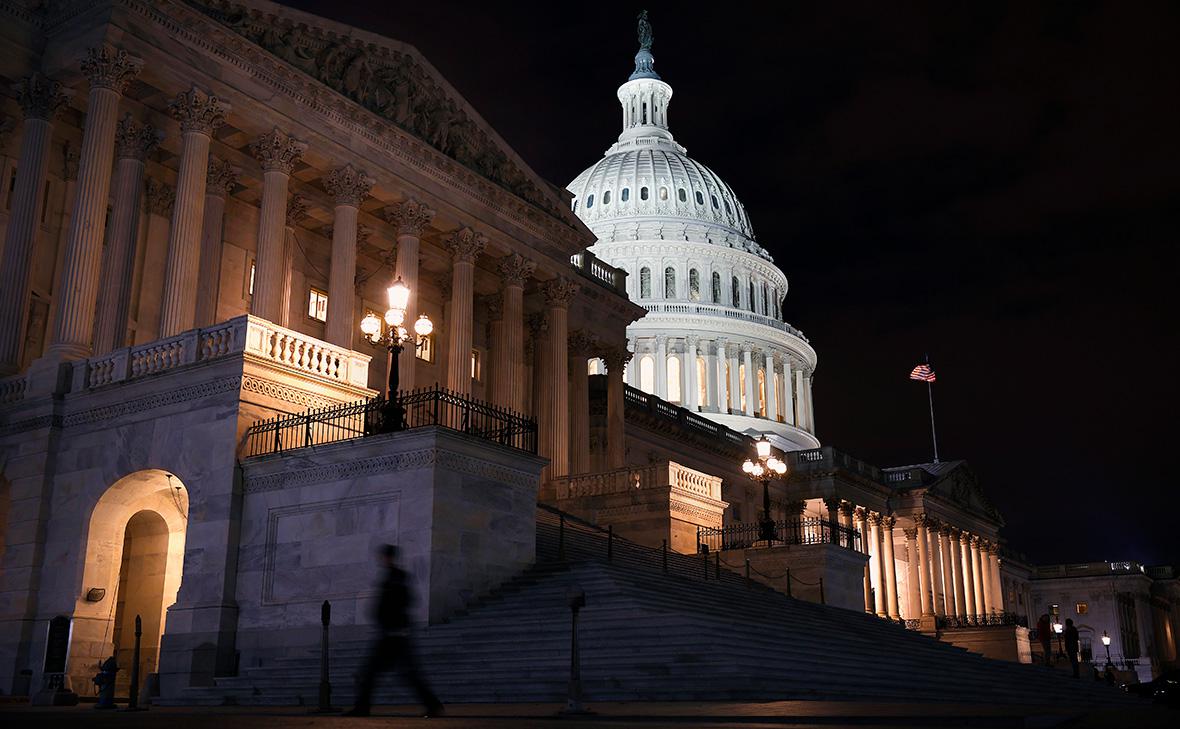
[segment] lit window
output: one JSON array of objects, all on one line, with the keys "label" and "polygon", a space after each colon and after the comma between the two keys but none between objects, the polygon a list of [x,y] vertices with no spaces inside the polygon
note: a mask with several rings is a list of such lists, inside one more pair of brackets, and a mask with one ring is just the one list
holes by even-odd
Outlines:
[{"label": "lit window", "polygon": [[681,203],[686,202],[687,200],[686,190],[683,188],[678,188],[678,198]]},{"label": "lit window", "polygon": [[709,405],[708,396],[708,383],[707,366],[705,358],[697,356],[697,379],[698,391],[697,396],[699,406],[704,407]]},{"label": "lit window", "polygon": [[326,322],[328,299],[327,293],[313,287],[309,291],[309,298],[308,317],[322,322]]},{"label": "lit window", "polygon": [[623,188],[621,192],[620,198],[622,202],[627,202],[629,199],[629,188]]},{"label": "lit window", "polygon": [[587,375],[603,375],[607,374],[604,360],[600,358],[592,358],[587,361]]},{"label": "lit window", "polygon": [[247,286],[247,295],[252,297],[254,290],[254,283],[256,266],[255,261],[251,261],[249,271]]},{"label": "lit window", "polygon": [[649,267],[642,267],[640,273],[640,298],[650,298],[651,294],[651,273]]},{"label": "lit window", "polygon": [[659,199],[662,201],[668,201],[668,191],[666,187],[661,187],[659,191]]},{"label": "lit window", "polygon": [[415,357],[426,362],[433,362],[435,358],[434,333],[420,339],[415,348]]},{"label": "lit window", "polygon": [[586,207],[588,209],[593,207],[594,201],[594,195],[590,194],[587,198]]},{"label": "lit window", "polygon": [[1088,613],[1088,602],[1077,602],[1076,605],[1076,615],[1083,615]]},{"label": "lit window", "polygon": [[611,191],[608,190],[603,193],[603,205],[609,205],[611,198]]},{"label": "lit window", "polygon": [[675,355],[667,357],[666,364],[667,386],[666,401],[673,402],[678,404],[682,402],[681,386],[681,369],[680,358]]},{"label": "lit window", "polygon": [[654,380],[654,362],[652,356],[644,356],[640,361],[640,389],[650,394],[654,394],[655,387]]},{"label": "lit window", "polygon": [[471,378],[477,381],[481,379],[481,362],[479,350],[473,349],[471,351]]},{"label": "lit window", "polygon": [[641,187],[640,192],[640,196],[641,200],[648,200],[649,196],[649,190],[647,186]]}]

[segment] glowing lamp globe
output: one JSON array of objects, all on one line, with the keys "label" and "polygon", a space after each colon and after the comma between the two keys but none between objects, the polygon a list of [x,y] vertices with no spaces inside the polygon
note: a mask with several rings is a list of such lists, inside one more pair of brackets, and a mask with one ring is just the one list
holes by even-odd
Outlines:
[{"label": "glowing lamp globe", "polygon": [[371,339],[375,338],[380,333],[381,327],[380,321],[376,315],[370,312],[362,320],[360,325],[362,333]]},{"label": "glowing lamp globe", "polygon": [[433,330],[433,325],[430,319],[423,313],[416,321],[414,325],[414,330],[417,335],[424,337],[429,335]]},{"label": "glowing lamp globe", "polygon": [[785,473],[787,469],[787,467],[785,463],[781,461],[778,461],[774,468],[777,474],[781,475]]},{"label": "glowing lamp globe", "polygon": [[1063,625],[1062,624],[1058,622],[1059,623],[1054,623],[1053,628],[1054,632],[1058,633],[1058,634],[1062,633],[1063,629]]},{"label": "glowing lamp globe", "polygon": [[753,462],[748,458],[742,465],[742,469],[745,473],[749,474],[754,471],[754,466]]},{"label": "glowing lamp globe", "polygon": [[756,446],[758,457],[761,459],[765,459],[769,457],[771,452],[771,443],[764,437],[756,442]]},{"label": "glowing lamp globe", "polygon": [[1103,645],[1109,647],[1111,643],[1111,639],[1109,635],[1105,631],[1102,637],[1102,641]]},{"label": "glowing lamp globe", "polygon": [[752,472],[754,476],[761,476],[765,471],[764,467],[760,464],[754,464]]},{"label": "glowing lamp globe", "polygon": [[404,312],[408,305],[410,290],[399,277],[397,281],[387,290],[389,301],[389,305],[391,309],[399,309]]},{"label": "glowing lamp globe", "polygon": [[405,313],[404,309],[390,308],[385,314],[385,322],[391,327],[399,327],[403,324],[405,317]]}]

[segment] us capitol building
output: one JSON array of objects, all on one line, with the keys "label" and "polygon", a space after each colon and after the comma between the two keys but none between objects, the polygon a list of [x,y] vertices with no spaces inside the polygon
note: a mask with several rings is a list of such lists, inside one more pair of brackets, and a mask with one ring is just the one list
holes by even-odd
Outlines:
[{"label": "us capitol building", "polygon": [[1002,516],[965,460],[880,468],[818,441],[811,391],[817,352],[782,316],[788,280],[754,238],[752,222],[732,189],[673,139],[667,122],[672,89],[654,72],[651,29],[643,16],[634,71],[618,91],[624,130],[605,156],[563,189],[539,177],[413,45],[262,0],[0,1],[0,691],[54,704],[75,702],[105,658],[118,658],[120,696],[137,676],[144,695],[162,703],[301,703],[316,695],[322,604],[330,602],[335,684],[343,692],[371,629],[375,546],[393,542],[412,579],[425,662],[445,701],[556,701],[566,690],[570,582],[589,585],[586,687],[593,698],[815,697],[794,666],[844,661],[820,683],[836,697],[945,696],[948,690],[1074,691],[1015,664],[1030,662],[1029,617],[1074,608],[1087,641],[1109,630],[1121,669],[1149,676],[1174,663],[1180,592],[1172,572],[1126,572],[1125,591],[1073,601],[1077,574],[1105,586],[1105,569],[1039,571],[1005,543]]}]

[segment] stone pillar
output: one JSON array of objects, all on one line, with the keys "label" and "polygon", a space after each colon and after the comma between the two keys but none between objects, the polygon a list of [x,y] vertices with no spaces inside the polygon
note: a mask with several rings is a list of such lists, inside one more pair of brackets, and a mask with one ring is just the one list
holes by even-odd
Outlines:
[{"label": "stone pillar", "polygon": [[160,326],[160,337],[165,338],[193,328],[195,319],[197,286],[193,285],[198,276],[210,144],[213,131],[223,123],[228,107],[216,98],[194,87],[178,95],[169,103],[169,113],[181,123],[182,147],[176,186],[176,198],[170,230]]},{"label": "stone pillar", "polygon": [[535,263],[513,253],[502,260],[499,267],[503,285],[502,301],[503,319],[501,341],[493,342],[495,363],[492,374],[492,399],[495,403],[518,412],[524,412],[523,378],[521,371],[523,367],[524,335],[523,289],[527,279],[531,277],[535,269]]},{"label": "stone pillar", "polygon": [[[330,171],[325,181],[325,188],[333,196],[335,204],[334,210],[331,259],[329,278],[327,319],[325,329],[325,339],[330,343],[352,350],[354,332],[359,326],[359,320],[355,316],[356,263],[357,251],[357,226],[359,206],[370,192],[373,182],[365,173],[348,164]],[[408,314],[403,326],[410,332],[414,331],[414,320],[410,319]],[[407,349],[413,349],[412,343]]]},{"label": "stone pillar", "polygon": [[978,615],[975,595],[970,543],[972,538],[968,533],[962,532],[960,540],[960,555],[963,566],[963,586],[965,597],[965,618],[972,619]]},{"label": "stone pillar", "polygon": [[20,370],[29,312],[32,255],[42,214],[53,120],[70,95],[59,83],[35,73],[18,84],[17,91],[23,112],[22,137],[15,182],[11,194],[11,205],[0,264],[0,376],[14,374]]},{"label": "stone pillar", "polygon": [[99,290],[94,339],[94,354],[104,354],[127,345],[126,339],[141,203],[145,157],[159,144],[158,132],[150,125],[139,125],[128,112],[119,123],[116,134],[116,165],[113,186],[113,206],[108,224],[107,243],[104,254],[102,279],[105,285]]},{"label": "stone pillar", "polygon": [[795,402],[796,418],[795,425],[804,430],[809,430],[806,415],[806,393],[804,389],[805,384],[804,377],[804,372],[801,366],[794,370],[796,395]]},{"label": "stone pillar", "polygon": [[970,543],[970,553],[972,573],[972,583],[974,591],[976,614],[980,616],[987,616],[988,608],[984,587],[984,577],[980,555],[980,547],[982,540],[977,536],[972,536]]},{"label": "stone pillar", "polygon": [[981,540],[979,549],[980,553],[981,579],[987,614],[993,615],[997,612],[995,608],[995,602],[994,581],[991,566],[991,543],[985,540]]},{"label": "stone pillar", "polygon": [[906,619],[915,619],[921,614],[921,605],[919,589],[919,562],[917,548],[917,528],[904,528],[903,532],[906,540],[907,554],[907,607],[905,615]]},{"label": "stone pillar", "polygon": [[916,515],[915,520],[917,531],[917,545],[919,560],[919,586],[921,609],[921,613],[924,617],[933,615],[933,608],[930,579],[931,574],[928,547],[927,521],[924,515]]},{"label": "stone pillar", "polygon": [[945,608],[945,589],[943,581],[942,552],[940,548],[937,523],[930,523],[928,530],[928,537],[930,544],[932,579],[932,594],[934,614],[939,617],[944,617],[946,613]]},{"label": "stone pillar", "polygon": [[795,404],[793,394],[793,382],[792,359],[784,355],[783,364],[783,380],[784,420],[787,424],[796,425],[797,421],[795,413]]},{"label": "stone pillar", "polygon": [[[861,536],[861,544],[864,554],[872,556],[872,545],[870,539],[870,529],[866,511],[859,507],[854,510],[853,515],[857,529]],[[874,606],[870,567],[867,560],[863,570],[863,583],[865,612],[870,614],[874,613]]]},{"label": "stone pillar", "polygon": [[[411,291],[406,314],[407,321],[415,322],[421,312],[418,302],[422,292],[419,283],[419,254],[421,233],[433,220],[435,211],[413,197],[392,205],[386,211],[386,219],[397,231],[397,249],[395,269],[395,279],[400,278]],[[415,347],[406,347],[399,357],[399,385],[404,390],[412,390],[418,386],[415,373],[417,364]]]},{"label": "stone pillar", "polygon": [[625,409],[625,389],[623,379],[623,370],[631,355],[625,348],[612,348],[607,350],[604,356],[607,368],[607,468],[611,470],[622,468],[626,465]]},{"label": "stone pillar", "polygon": [[220,285],[220,275],[224,235],[224,219],[227,196],[237,183],[240,173],[239,169],[225,161],[210,157],[206,175],[204,218],[202,224],[201,252],[197,278],[197,292],[195,326],[200,327],[210,326],[218,322],[218,305]]},{"label": "stone pillar", "polygon": [[568,353],[569,441],[569,452],[570,474],[583,474],[591,471],[590,444],[589,389],[588,359],[596,348],[596,342],[592,336],[583,330],[577,330],[569,334],[567,349]]},{"label": "stone pillar", "polygon": [[52,340],[44,358],[50,362],[87,357],[91,351],[104,236],[110,187],[119,101],[126,85],[138,72],[142,62],[123,51],[105,47],[89,49],[81,67],[90,82],[79,170],[79,179],[61,279],[61,292],[54,323]]},{"label": "stone pillar", "polygon": [[807,428],[808,432],[815,434],[815,424],[812,387],[813,375],[809,371],[804,378],[804,382],[803,391],[801,396],[805,404],[805,408]]},{"label": "stone pillar", "polygon": [[993,613],[998,614],[1003,614],[1006,609],[1003,586],[1003,580],[1000,568],[1001,557],[999,556],[1000,548],[999,544],[993,542],[990,546],[989,553],[989,563],[991,567],[991,571],[993,588],[992,592],[993,600],[992,604]]},{"label": "stone pillar", "polygon": [[[287,205],[285,220],[282,273],[279,318],[275,323],[283,327],[291,327],[290,317],[293,295],[293,275],[295,251],[298,246],[295,233],[308,216],[309,198],[298,192],[290,195]],[[302,314],[309,311],[309,301],[305,299],[297,309]],[[331,238],[330,232],[327,237]]]},{"label": "stone pillar", "polygon": [[953,564],[955,560],[955,555],[952,551],[950,540],[950,527],[943,523],[938,530],[938,536],[941,559],[941,570],[944,587],[945,615],[957,615],[953,570]]},{"label": "stone pillar", "polygon": [[251,146],[251,151],[263,168],[263,185],[260,209],[255,268],[254,291],[251,303],[251,313],[273,323],[278,323],[284,311],[291,303],[282,301],[288,189],[291,172],[306,148],[304,144],[276,128],[260,136]]},{"label": "stone pillar", "polygon": [[766,410],[766,415],[767,419],[777,422],[778,420],[777,383],[775,371],[775,353],[768,350],[765,354]]},{"label": "stone pillar", "polygon": [[962,555],[961,532],[953,527],[948,530],[950,549],[948,553],[952,571],[954,599],[954,615],[959,618],[964,618],[968,615],[967,611],[964,584],[964,575]]},{"label": "stone pillar", "polygon": [[[474,261],[487,245],[488,238],[482,234],[465,227],[451,234],[444,242],[452,260],[451,303],[447,324],[449,334],[448,341],[446,385],[448,389],[463,397],[471,395],[471,359],[473,324]],[[565,336],[563,332],[560,343],[564,352]],[[562,367],[562,377],[563,383],[566,369]]]},{"label": "stone pillar", "polygon": [[754,417],[756,406],[756,374],[753,365],[752,353],[753,349],[751,343],[743,343],[740,347],[745,375],[745,384],[744,388],[745,400],[745,404],[741,411],[748,417]]},{"label": "stone pillar", "polygon": [[699,410],[699,389],[698,376],[699,372],[697,362],[699,338],[695,336],[687,336],[685,340],[684,367],[682,402],[683,406],[693,411]]},{"label": "stone pillar", "polygon": [[538,423],[538,447],[543,442],[540,433],[540,425],[549,409],[547,402],[551,393],[547,390],[547,383],[542,375],[552,367],[545,361],[552,349],[546,345],[549,329],[549,324],[543,312],[534,312],[528,316],[526,323],[529,333],[525,346],[527,360],[531,363],[531,382],[527,383],[530,393],[531,413]]},{"label": "stone pillar", "polygon": [[870,525],[872,550],[871,558],[876,562],[876,568],[874,590],[875,613],[880,617],[887,617],[885,579],[886,573],[882,546],[881,529],[881,515],[873,513],[867,517]]},{"label": "stone pillar", "polygon": [[550,464],[546,467],[542,480],[562,477],[569,474],[569,420],[568,371],[568,305],[578,291],[578,285],[569,280],[560,277],[547,281],[543,287],[549,331],[545,346],[550,350],[545,360],[549,368],[549,372],[543,372],[544,386],[547,391],[544,421],[537,421],[541,447],[541,455],[550,459]]},{"label": "stone pillar", "polygon": [[657,346],[654,363],[655,375],[656,395],[661,398],[667,400],[668,396],[667,369],[667,335],[657,335],[655,338]]},{"label": "stone pillar", "polygon": [[896,620],[900,618],[900,614],[898,602],[898,593],[896,577],[896,567],[894,553],[894,540],[893,531],[896,521],[893,516],[883,516],[882,521],[882,536],[884,544],[884,557],[886,573],[886,588],[888,600],[889,618]]}]

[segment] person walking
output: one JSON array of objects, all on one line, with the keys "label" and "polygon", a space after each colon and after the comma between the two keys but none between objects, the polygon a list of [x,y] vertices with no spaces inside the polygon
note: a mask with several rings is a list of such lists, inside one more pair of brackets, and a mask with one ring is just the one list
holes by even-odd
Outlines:
[{"label": "person walking", "polygon": [[371,707],[371,697],[377,673],[396,668],[415,691],[419,700],[425,706],[427,718],[443,715],[443,705],[426,683],[419,669],[409,635],[408,607],[413,600],[406,573],[396,565],[397,547],[387,544],[378,549],[378,558],[385,571],[374,616],[379,626],[380,633],[359,676],[355,707],[345,714],[351,716],[369,716]]},{"label": "person walking", "polygon": [[1048,666],[1052,665],[1052,660],[1051,639],[1052,631],[1050,618],[1048,614],[1042,614],[1037,623],[1037,636],[1041,645],[1043,654],[1044,664]]},{"label": "person walking", "polygon": [[1067,618],[1065,622],[1064,641],[1066,654],[1072,669],[1073,678],[1079,678],[1079,633],[1072,620]]}]

